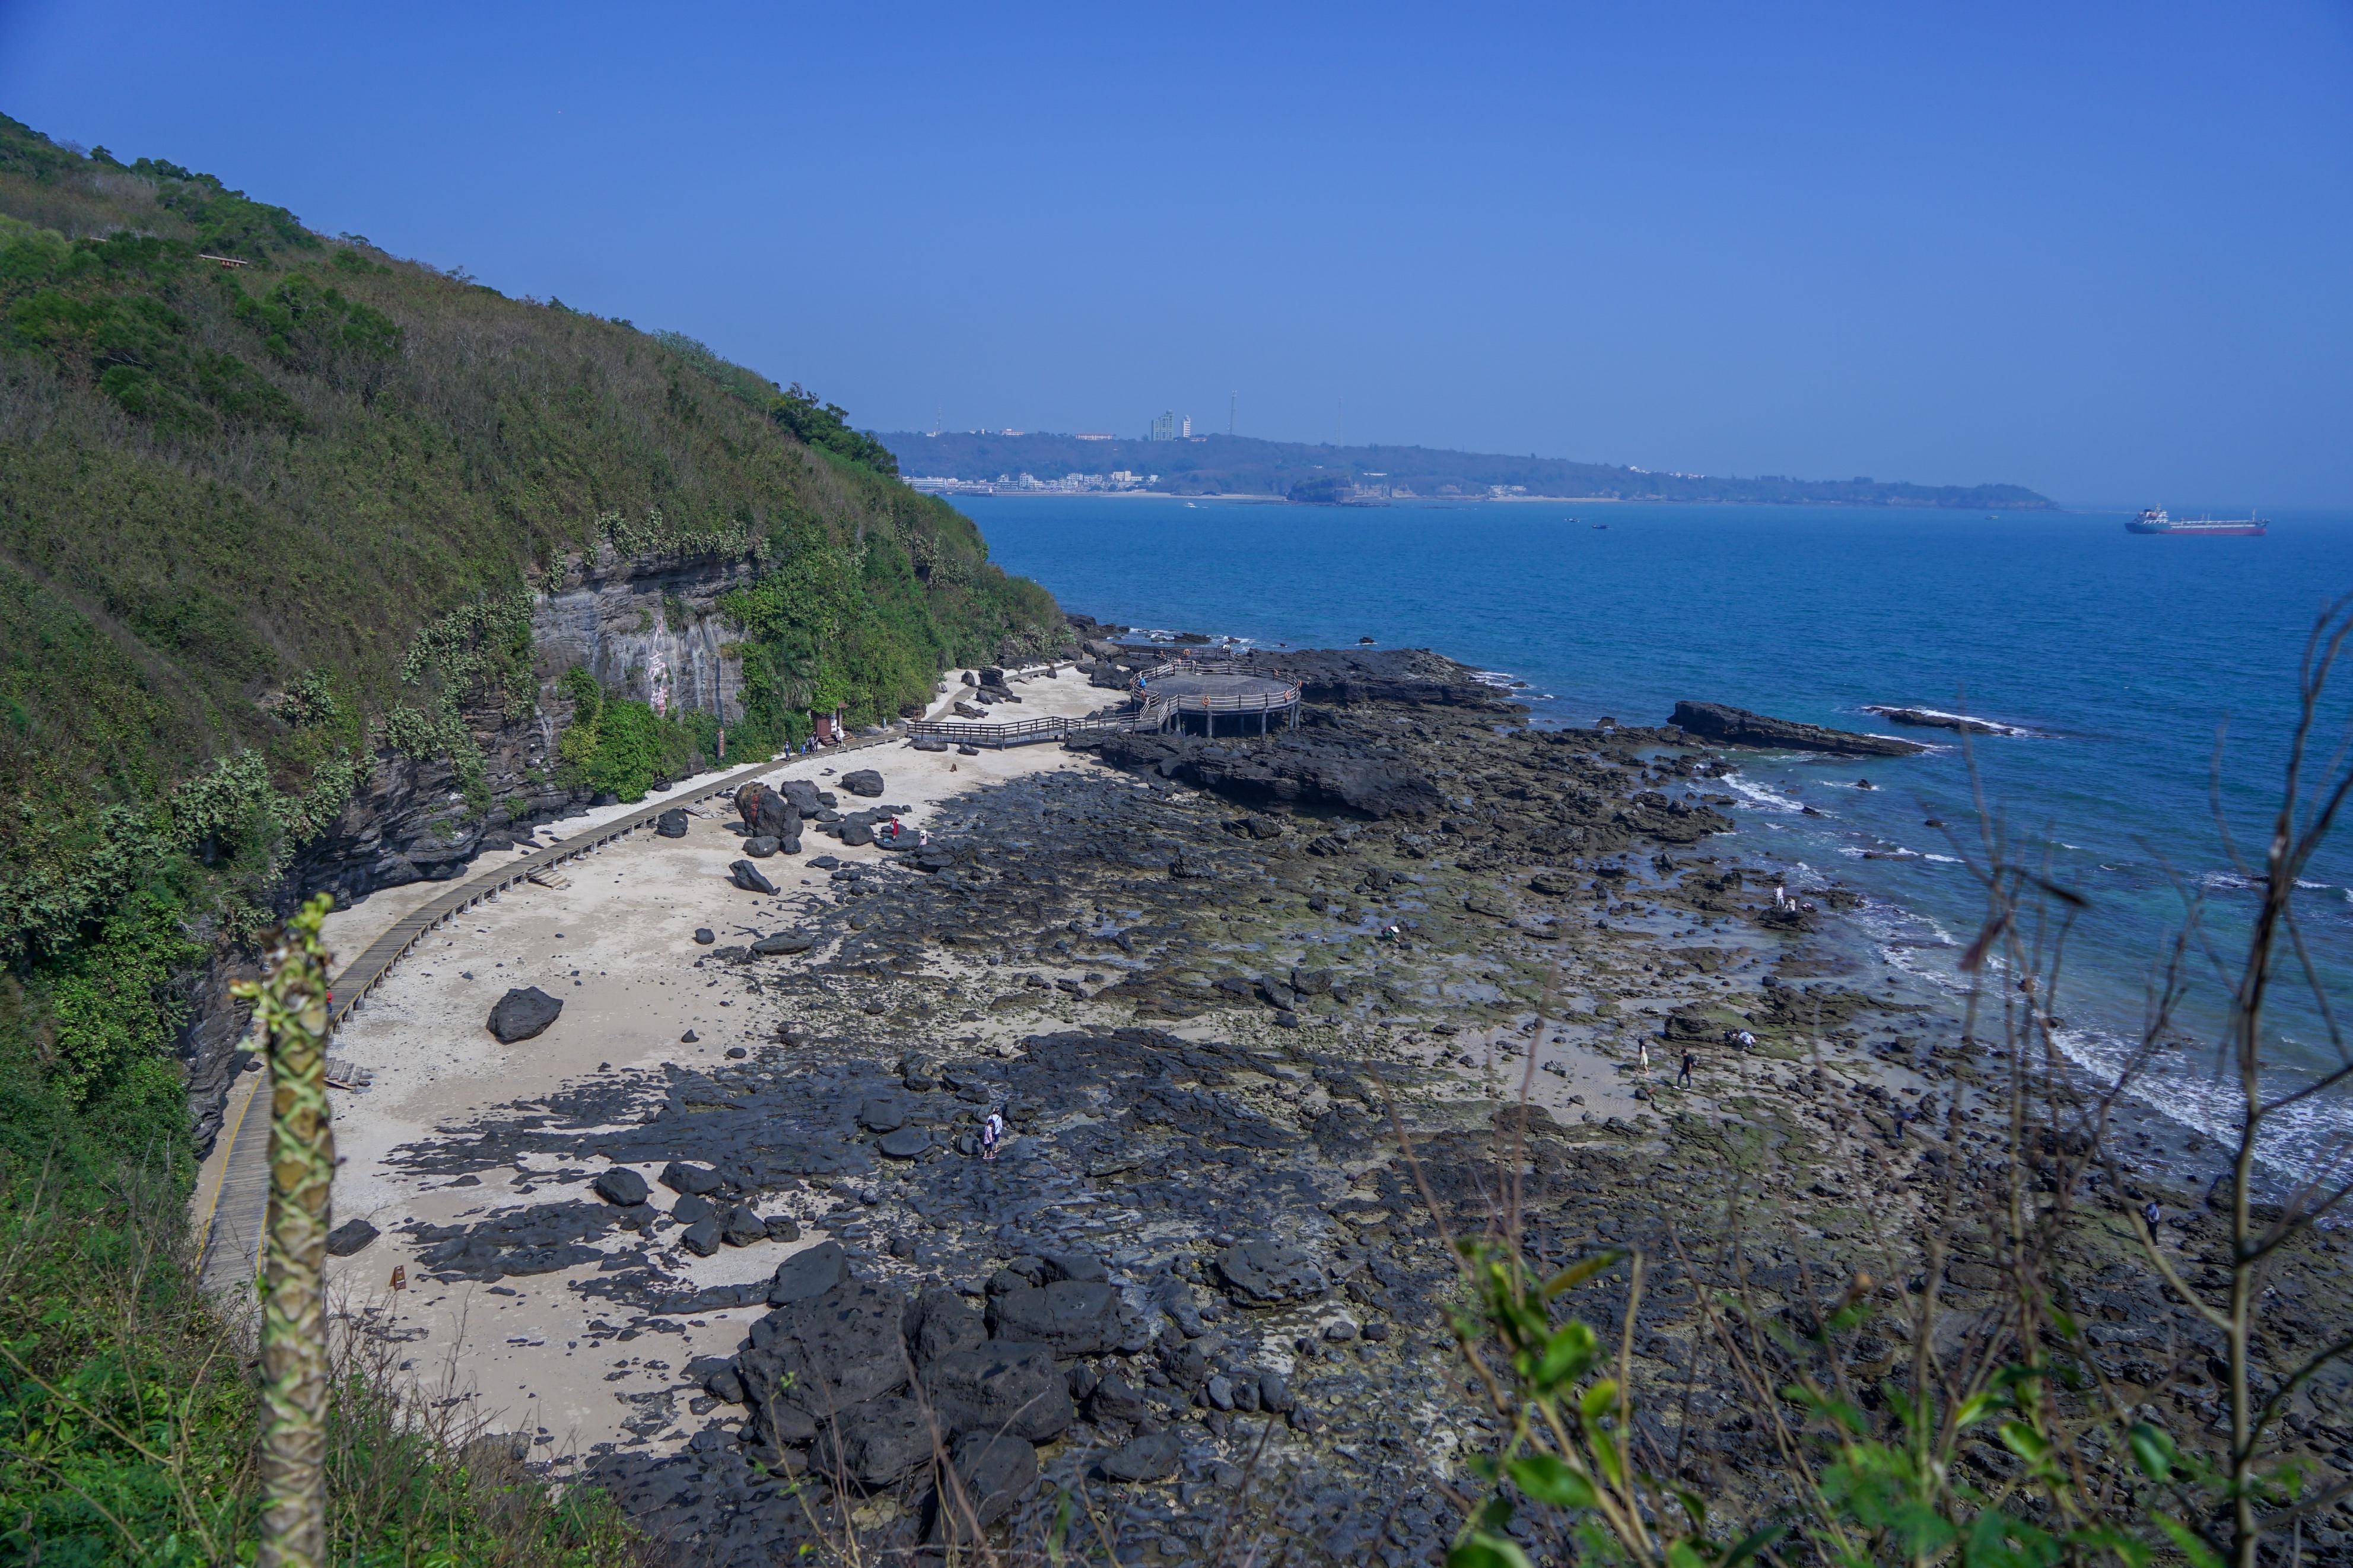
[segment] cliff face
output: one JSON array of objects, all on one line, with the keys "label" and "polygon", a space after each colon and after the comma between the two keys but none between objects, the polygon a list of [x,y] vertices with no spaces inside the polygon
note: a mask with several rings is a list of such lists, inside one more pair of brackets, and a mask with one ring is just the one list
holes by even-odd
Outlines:
[{"label": "cliff face", "polygon": [[541,595],[533,611],[533,665],[543,713],[562,716],[569,709],[556,684],[567,670],[583,667],[609,694],[650,702],[662,710],[711,712],[730,722],[743,717],[743,629],[719,614],[718,602],[728,592],[751,584],[754,569],[748,559],[621,559],[607,550],[594,563],[574,563],[558,592]]}]

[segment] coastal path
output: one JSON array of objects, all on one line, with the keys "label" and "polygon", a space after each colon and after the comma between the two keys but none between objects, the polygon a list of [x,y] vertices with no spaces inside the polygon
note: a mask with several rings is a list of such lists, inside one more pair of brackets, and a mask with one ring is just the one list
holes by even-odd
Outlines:
[{"label": "coastal path", "polygon": [[[465,879],[396,921],[333,977],[330,1035],[427,932],[490,898],[653,824],[667,811],[701,804],[785,767],[795,758],[786,754],[742,769]],[[262,1089],[267,1070],[241,1072],[232,1088],[220,1139],[227,1146],[208,1191],[200,1188],[193,1215],[203,1283],[215,1293],[249,1286],[256,1276],[269,1189],[269,1104]],[[905,731],[847,742],[824,752],[830,757],[906,738]]]}]

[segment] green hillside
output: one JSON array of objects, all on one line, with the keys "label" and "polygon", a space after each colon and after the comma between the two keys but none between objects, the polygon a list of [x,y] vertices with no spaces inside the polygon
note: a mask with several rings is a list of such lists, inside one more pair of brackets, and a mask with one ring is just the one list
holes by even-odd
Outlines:
[{"label": "green hillside", "polygon": [[[283,868],[367,779],[379,752],[437,758],[476,780],[482,728],[532,712],[530,590],[597,556],[748,559],[755,576],[723,606],[741,635],[745,713],[729,735],[735,754],[794,737],[813,704],[872,720],[926,695],[941,667],[1046,645],[1062,627],[1045,592],[993,566],[970,520],[899,483],[889,454],[820,400],[724,363],[693,342],[493,289],[303,227],[293,216],[173,163],[79,153],[0,116],[0,1222],[100,1248],[151,1245],[191,1153],[174,1034],[188,1016],[191,973],[248,942],[290,892]],[[706,752],[702,719],[667,720],[566,679],[581,724],[560,751],[584,786],[628,792]],[[52,1381],[79,1375],[88,1330],[43,1329],[46,1290],[91,1261],[70,1245],[48,1287],[2,1279],[0,1335]],[[38,1474],[0,1459],[0,1557],[21,1521],[79,1507]],[[124,1160],[161,1184],[146,1219],[121,1206]],[[0,1365],[0,1426],[44,1405]],[[101,1464],[78,1489],[139,1517]],[[86,1205],[30,1221],[36,1194],[82,1193]]]},{"label": "green hillside", "polygon": [[786,739],[812,702],[874,718],[923,694],[941,665],[1044,637],[1058,617],[1044,593],[994,568],[971,521],[895,481],[888,454],[798,387],[786,392],[690,342],[493,290],[305,229],[290,215],[169,163],[78,154],[11,121],[0,123],[0,788],[16,807],[0,816],[0,944],[24,984],[91,936],[132,885],[182,881],[175,858],[242,868],[249,904],[293,842],[335,811],[375,748],[463,753],[470,708],[529,706],[525,590],[572,553],[750,554],[763,579],[732,608],[745,628],[747,712],[737,746]]}]

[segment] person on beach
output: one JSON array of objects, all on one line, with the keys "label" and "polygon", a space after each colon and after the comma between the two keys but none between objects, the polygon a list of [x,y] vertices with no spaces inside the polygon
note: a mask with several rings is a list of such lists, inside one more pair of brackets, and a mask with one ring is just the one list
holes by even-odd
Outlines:
[{"label": "person on beach", "polygon": [[2159,1204],[2152,1198],[2142,1210],[2142,1216],[2152,1236],[2155,1235],[2161,1217],[2161,1209]]},{"label": "person on beach", "polygon": [[1638,1067],[1640,1070],[1646,1072],[1651,1068],[1651,1058],[1647,1037],[1638,1042]]},{"label": "person on beach", "polygon": [[981,1139],[984,1162],[993,1162],[997,1157],[997,1147],[1001,1138],[1004,1125],[1002,1116],[993,1110],[981,1125]]},{"label": "person on beach", "polygon": [[890,836],[894,844],[901,838],[903,830],[901,820],[894,815],[890,821]]},{"label": "person on beach", "polygon": [[1687,1090],[1691,1088],[1694,1070],[1696,1065],[1696,1054],[1686,1050],[1683,1055],[1677,1080],[1677,1087]]}]

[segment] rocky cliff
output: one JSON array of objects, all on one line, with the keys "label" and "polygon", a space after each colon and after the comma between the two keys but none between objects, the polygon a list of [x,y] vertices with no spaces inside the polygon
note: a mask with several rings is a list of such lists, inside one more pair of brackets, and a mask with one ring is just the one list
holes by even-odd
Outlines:
[{"label": "rocky cliff", "polygon": [[750,558],[618,557],[607,548],[593,563],[572,558],[559,589],[539,596],[533,612],[533,669],[541,683],[541,711],[560,717],[566,706],[555,683],[573,668],[585,668],[607,693],[649,702],[660,710],[712,712],[731,722],[742,716],[743,663],[739,647],[744,632],[719,613],[719,601],[726,593],[750,584],[754,570]]}]

